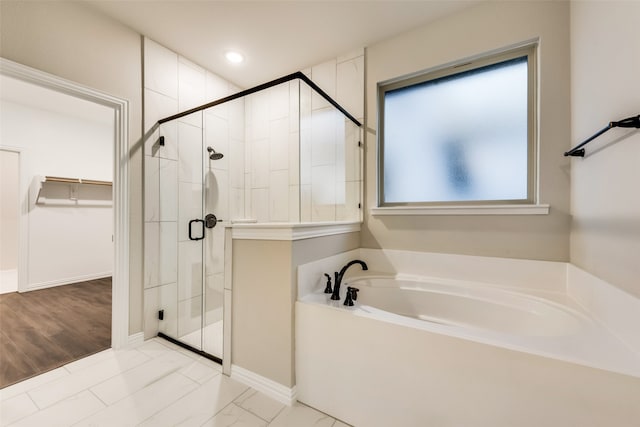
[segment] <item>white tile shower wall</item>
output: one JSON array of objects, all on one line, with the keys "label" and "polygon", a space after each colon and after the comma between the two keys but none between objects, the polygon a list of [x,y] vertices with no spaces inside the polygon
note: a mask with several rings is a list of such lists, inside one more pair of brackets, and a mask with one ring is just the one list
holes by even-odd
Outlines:
[{"label": "white tile shower wall", "polygon": [[[205,69],[201,67],[181,56],[178,56],[178,97],[179,111],[186,111],[192,108],[202,105],[206,102],[205,96],[206,92],[206,73]],[[195,126],[201,127],[202,125],[199,115],[189,115],[180,119],[182,122],[191,124]]]},{"label": "white tile shower wall", "polygon": [[[292,207],[290,203],[297,201],[289,195],[298,182],[297,166],[298,148],[298,81],[291,81],[247,97],[246,104],[247,117],[246,126],[245,186],[246,211],[249,218],[262,222],[292,222],[298,220],[297,207]],[[237,175],[234,179],[238,182],[241,177]]]},{"label": "white tile shower wall", "polygon": [[[222,160],[206,163],[204,186],[214,194],[207,207],[226,220],[233,214],[244,218],[244,197],[237,197],[237,193],[244,190],[244,174],[235,175],[230,183],[229,167],[244,162],[244,102],[233,102],[215,107],[202,114],[197,114],[160,125],[154,132],[150,132],[158,120],[199,105],[238,92],[239,88],[172,51],[149,39],[144,38],[144,131],[149,135],[145,143],[145,218],[144,297],[145,339],[155,335],[159,331],[175,336],[193,327],[192,317],[202,315],[192,309],[200,292],[189,286],[178,286],[178,281],[190,280],[202,258],[198,248],[187,248],[188,235],[187,222],[202,215],[201,191],[203,186],[202,159],[209,144],[226,156]],[[164,320],[158,322],[157,311],[166,307]],[[221,253],[209,255],[208,260],[223,259]],[[224,245],[213,245],[213,250],[223,251]],[[178,331],[179,313],[184,326]],[[165,138],[163,147],[158,142],[161,134]],[[231,209],[229,197],[234,203]]]},{"label": "white tile shower wall", "polygon": [[[357,127],[347,120],[322,98],[301,83],[300,113],[301,117],[300,140],[300,162],[301,198],[300,213],[302,221],[316,221],[351,220],[360,218],[360,206],[361,180],[360,169],[362,150],[358,144],[360,132]],[[305,73],[321,88],[362,123],[364,115],[364,50],[360,49],[313,67]]]},{"label": "white tile shower wall", "polygon": [[160,222],[160,226],[159,230],[160,236],[160,255],[159,260],[160,264],[159,271],[159,284],[163,285],[177,282],[178,245],[177,238],[178,234],[177,229],[177,223],[174,221],[167,221],[165,222]]},{"label": "white tile shower wall", "polygon": [[160,237],[159,222],[145,222],[144,233],[144,289],[159,286],[159,269],[160,255],[159,251],[160,243]]},{"label": "white tile shower wall", "polygon": [[[314,93],[306,84],[294,81],[270,89],[247,99],[246,122],[245,199],[247,216],[261,222],[297,222],[347,220],[359,218],[358,204],[360,197],[361,178],[359,173],[361,150],[357,143],[359,139],[357,128],[344,121],[343,116],[321,97]],[[364,50],[360,49],[306,70],[305,74],[361,121],[364,115]],[[288,171],[288,194],[283,192],[285,180],[282,171]]]},{"label": "white tile shower wall", "polygon": [[361,121],[364,119],[364,105],[363,101],[364,97],[364,56],[362,51],[354,52],[356,56],[352,57],[347,56],[344,60],[338,59],[337,68],[336,91],[336,99],[348,112]]},{"label": "white tile shower wall", "polygon": [[145,184],[145,191],[144,212],[145,222],[155,222],[159,221],[160,215],[159,208],[159,158],[149,156],[145,156],[144,180]]},{"label": "white tile shower wall", "polygon": [[[145,88],[167,96],[175,100],[178,98],[178,55],[155,42],[145,37],[144,42],[144,84]],[[153,122],[146,122],[147,128]]]},{"label": "white tile shower wall", "polygon": [[160,222],[176,222],[178,213],[177,205],[178,197],[178,162],[175,160],[170,160],[161,158],[159,161],[159,189],[161,190],[159,193],[160,215]]}]

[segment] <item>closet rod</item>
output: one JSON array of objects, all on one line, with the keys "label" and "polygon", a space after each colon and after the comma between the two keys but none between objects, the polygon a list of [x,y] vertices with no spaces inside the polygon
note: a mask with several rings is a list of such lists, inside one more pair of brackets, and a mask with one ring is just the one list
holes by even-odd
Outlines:
[{"label": "closet rod", "polygon": [[564,156],[573,156],[584,157],[585,153],[585,149],[582,147],[609,130],[615,127],[630,128],[640,128],[640,115],[626,118],[619,121],[612,121],[605,127],[584,141],[568,151],[564,153]]}]

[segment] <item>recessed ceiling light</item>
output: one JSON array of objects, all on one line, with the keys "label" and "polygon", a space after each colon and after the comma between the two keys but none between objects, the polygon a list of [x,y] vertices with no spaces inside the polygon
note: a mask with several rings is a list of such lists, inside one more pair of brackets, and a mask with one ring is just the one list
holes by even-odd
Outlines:
[{"label": "recessed ceiling light", "polygon": [[236,64],[240,63],[244,61],[244,57],[240,53],[233,51],[227,51],[225,55],[226,59],[230,62]]}]

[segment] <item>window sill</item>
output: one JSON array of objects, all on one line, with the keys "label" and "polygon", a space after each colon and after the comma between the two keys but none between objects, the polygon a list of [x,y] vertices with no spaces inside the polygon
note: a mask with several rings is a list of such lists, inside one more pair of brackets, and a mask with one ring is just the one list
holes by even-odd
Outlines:
[{"label": "window sill", "polygon": [[536,204],[534,205],[493,205],[461,206],[438,206],[402,207],[375,207],[370,209],[372,216],[396,216],[419,215],[548,215],[550,206],[546,204]]}]

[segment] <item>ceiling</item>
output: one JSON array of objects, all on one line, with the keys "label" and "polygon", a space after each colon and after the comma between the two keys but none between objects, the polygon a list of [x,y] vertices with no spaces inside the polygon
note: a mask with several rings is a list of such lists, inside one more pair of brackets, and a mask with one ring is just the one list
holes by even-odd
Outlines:
[{"label": "ceiling", "polygon": [[[109,16],[243,88],[247,88],[308,67],[349,52],[372,44],[472,5],[478,1],[446,0],[370,0],[348,1],[331,0],[317,1],[308,0],[276,1],[267,0],[253,1],[181,0],[177,1],[155,0],[120,1],[104,0],[84,0],[94,9]],[[227,62],[223,54],[232,49],[241,52],[246,59],[242,64],[234,65]]]}]

